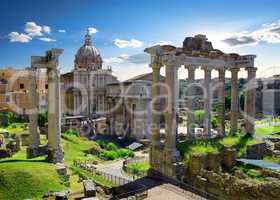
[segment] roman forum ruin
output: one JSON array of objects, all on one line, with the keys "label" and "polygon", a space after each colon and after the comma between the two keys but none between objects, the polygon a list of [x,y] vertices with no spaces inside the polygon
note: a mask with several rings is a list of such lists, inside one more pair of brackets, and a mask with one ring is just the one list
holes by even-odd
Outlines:
[{"label": "roman forum ruin", "polygon": [[[60,49],[54,49],[47,51],[45,56],[31,56],[31,67],[29,68],[30,80],[30,88],[29,95],[30,102],[29,117],[30,121],[29,126],[31,140],[31,144],[27,150],[27,157],[31,158],[47,154],[49,161],[55,163],[59,163],[63,162],[63,153],[61,145],[61,105],[60,82],[60,74],[58,68],[58,59],[64,50]],[[39,69],[47,69],[48,95],[48,142],[47,146],[40,146],[40,136],[37,129],[38,125],[37,118],[38,110],[37,112],[36,91],[36,71]]]},{"label": "roman forum ruin", "polygon": [[[152,117],[152,137],[150,155],[151,173],[161,174],[172,178],[176,178],[176,174],[178,163],[180,159],[180,155],[176,148],[176,136],[177,128],[176,115],[178,99],[177,87],[178,83],[178,68],[184,66],[188,71],[188,82],[190,87],[194,83],[195,77],[195,70],[201,68],[204,72],[204,135],[211,135],[211,70],[218,70],[219,74],[219,119],[219,135],[225,135],[225,96],[224,92],[225,80],[225,73],[228,69],[231,73],[231,118],[230,122],[231,128],[231,133],[236,133],[237,129],[238,111],[238,73],[241,68],[245,68],[248,73],[248,82],[245,95],[245,105],[243,114],[245,121],[245,130],[247,134],[254,134],[255,97],[255,80],[257,68],[254,67],[254,63],[255,55],[250,55],[226,54],[219,50],[213,48],[212,43],[203,35],[197,35],[194,37],[187,37],[183,43],[183,48],[168,45],[160,46],[155,46],[145,49],[146,53],[150,54],[151,58],[150,66],[153,71],[152,104],[153,108]],[[160,86],[159,85],[160,69],[165,65],[166,75],[166,84],[169,90],[167,97],[167,102],[165,114],[165,129],[166,137],[164,145],[160,140],[160,128],[159,123],[158,100]],[[188,103],[187,107],[188,111],[188,127],[189,133],[193,133],[194,116],[193,113],[193,98],[188,98]],[[188,93],[188,97],[192,96],[192,90],[189,86]]]}]

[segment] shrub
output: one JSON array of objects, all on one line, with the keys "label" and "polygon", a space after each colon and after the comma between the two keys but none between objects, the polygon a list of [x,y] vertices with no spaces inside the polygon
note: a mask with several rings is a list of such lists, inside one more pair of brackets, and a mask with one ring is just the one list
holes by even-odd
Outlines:
[{"label": "shrub", "polygon": [[106,142],[101,140],[97,140],[96,143],[103,149],[107,148],[106,147]]},{"label": "shrub", "polygon": [[102,154],[103,150],[99,145],[93,145],[91,148],[84,151],[86,153],[98,156],[98,155]]},{"label": "shrub", "polygon": [[216,116],[214,117],[213,117],[211,121],[212,125],[213,128],[217,128],[218,126],[218,117]]},{"label": "shrub", "polygon": [[13,128],[17,128],[16,124],[12,124],[11,127]]},{"label": "shrub", "polygon": [[107,144],[105,148],[106,150],[111,151],[117,151],[118,149],[117,145],[115,145],[115,144],[110,142],[110,143]]},{"label": "shrub", "polygon": [[48,114],[45,110],[45,112],[42,112],[38,113],[38,125],[42,127],[43,126],[48,122]]},{"label": "shrub", "polygon": [[108,160],[114,160],[118,158],[119,158],[119,154],[115,151],[103,151],[105,152],[101,153],[101,156],[107,159]]},{"label": "shrub", "polygon": [[75,129],[70,129],[66,131],[65,134],[69,135],[73,135],[78,136],[80,135],[78,131]]},{"label": "shrub", "polygon": [[198,110],[194,112],[195,118],[196,125],[197,124],[201,125],[203,123],[204,115],[204,110]]},{"label": "shrub", "polygon": [[118,153],[120,157],[134,157],[134,152],[128,149],[123,149],[125,148],[118,150]]},{"label": "shrub", "polygon": [[136,163],[131,163],[127,165],[126,170],[129,174],[130,173],[137,175],[140,175],[145,173],[149,170],[150,166],[149,163],[145,162],[138,162]]}]

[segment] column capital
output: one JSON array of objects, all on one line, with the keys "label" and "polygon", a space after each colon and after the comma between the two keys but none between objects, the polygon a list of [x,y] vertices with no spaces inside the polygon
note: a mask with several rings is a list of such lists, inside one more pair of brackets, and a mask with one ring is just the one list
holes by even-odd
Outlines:
[{"label": "column capital", "polygon": [[156,55],[151,55],[151,63],[148,65],[152,68],[161,68],[162,64],[162,61],[160,56]]},{"label": "column capital", "polygon": [[220,73],[224,73],[223,74],[226,72],[226,68],[222,67],[223,68],[219,68],[216,70]]},{"label": "column capital", "polygon": [[256,72],[257,70],[257,68],[255,67],[246,67],[245,70],[249,72]]},{"label": "column capital", "polygon": [[203,65],[205,66],[201,66],[201,68],[202,70],[211,72],[211,71],[213,68],[207,65]]},{"label": "column capital", "polygon": [[195,65],[187,64],[189,65],[184,65],[185,69],[188,69],[190,71],[195,71],[197,67]]},{"label": "column capital", "polygon": [[235,67],[229,69],[233,74],[235,72],[236,73],[240,71],[240,69],[241,68]]}]

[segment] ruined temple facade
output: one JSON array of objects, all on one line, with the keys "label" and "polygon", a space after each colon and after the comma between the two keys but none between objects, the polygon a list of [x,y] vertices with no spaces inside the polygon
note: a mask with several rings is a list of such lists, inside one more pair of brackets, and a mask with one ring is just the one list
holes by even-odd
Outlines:
[{"label": "ruined temple facade", "polygon": [[67,115],[82,115],[90,118],[96,115],[103,115],[106,110],[106,88],[107,84],[112,83],[118,82],[116,77],[112,75],[112,71],[110,67],[106,69],[102,69],[102,58],[98,50],[94,47],[92,43],[92,38],[88,31],[85,36],[84,43],[78,50],[75,56],[74,69],[70,72],[62,75],[63,89],[64,94],[63,97],[63,113]]},{"label": "ruined temple facade", "polygon": [[[194,105],[193,92],[192,88],[195,84],[195,73],[196,69],[201,68],[204,72],[203,91],[204,117],[204,134],[211,136],[211,108],[212,104],[211,87],[211,72],[216,69],[219,74],[218,100],[219,128],[219,135],[225,135],[225,73],[227,70],[231,72],[231,102],[230,131],[233,134],[237,132],[237,124],[239,110],[238,101],[238,72],[243,67],[248,73],[247,83],[245,91],[245,106],[243,114],[245,122],[245,130],[247,134],[254,134],[255,105],[256,71],[254,64],[255,55],[239,55],[235,53],[228,54],[214,48],[204,35],[197,35],[194,37],[187,37],[183,43],[183,47],[176,47],[168,45],[161,46],[157,45],[144,50],[151,56],[151,61],[150,66],[153,70],[152,95],[153,108],[152,113],[152,144],[150,154],[151,172],[158,173],[175,179],[177,175],[177,167],[180,160],[180,155],[176,147],[177,122],[178,94],[178,69],[183,66],[188,70],[188,83],[189,87],[187,91],[189,97],[187,106],[188,114],[187,129],[188,127],[188,134],[192,134],[194,131],[195,118],[194,117]],[[161,67],[165,67],[166,73],[165,83],[169,90],[167,97],[167,108],[165,114],[165,125],[166,139],[163,144],[160,139],[160,130],[158,104],[157,98],[159,95],[160,87],[159,83],[160,71]]]}]

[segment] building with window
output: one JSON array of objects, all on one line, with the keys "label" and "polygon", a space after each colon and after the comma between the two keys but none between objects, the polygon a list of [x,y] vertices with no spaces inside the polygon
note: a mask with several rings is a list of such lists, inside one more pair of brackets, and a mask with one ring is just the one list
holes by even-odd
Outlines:
[{"label": "building with window", "polygon": [[[25,115],[29,105],[29,87],[30,81],[29,77],[28,70],[21,70],[10,68],[5,69],[0,69],[0,111],[8,111],[13,112],[20,115]],[[40,99],[46,99],[46,81],[45,77],[41,71],[38,71],[37,74],[36,88],[37,88],[38,107],[39,111],[45,110],[47,104],[46,100],[42,101]]]}]

